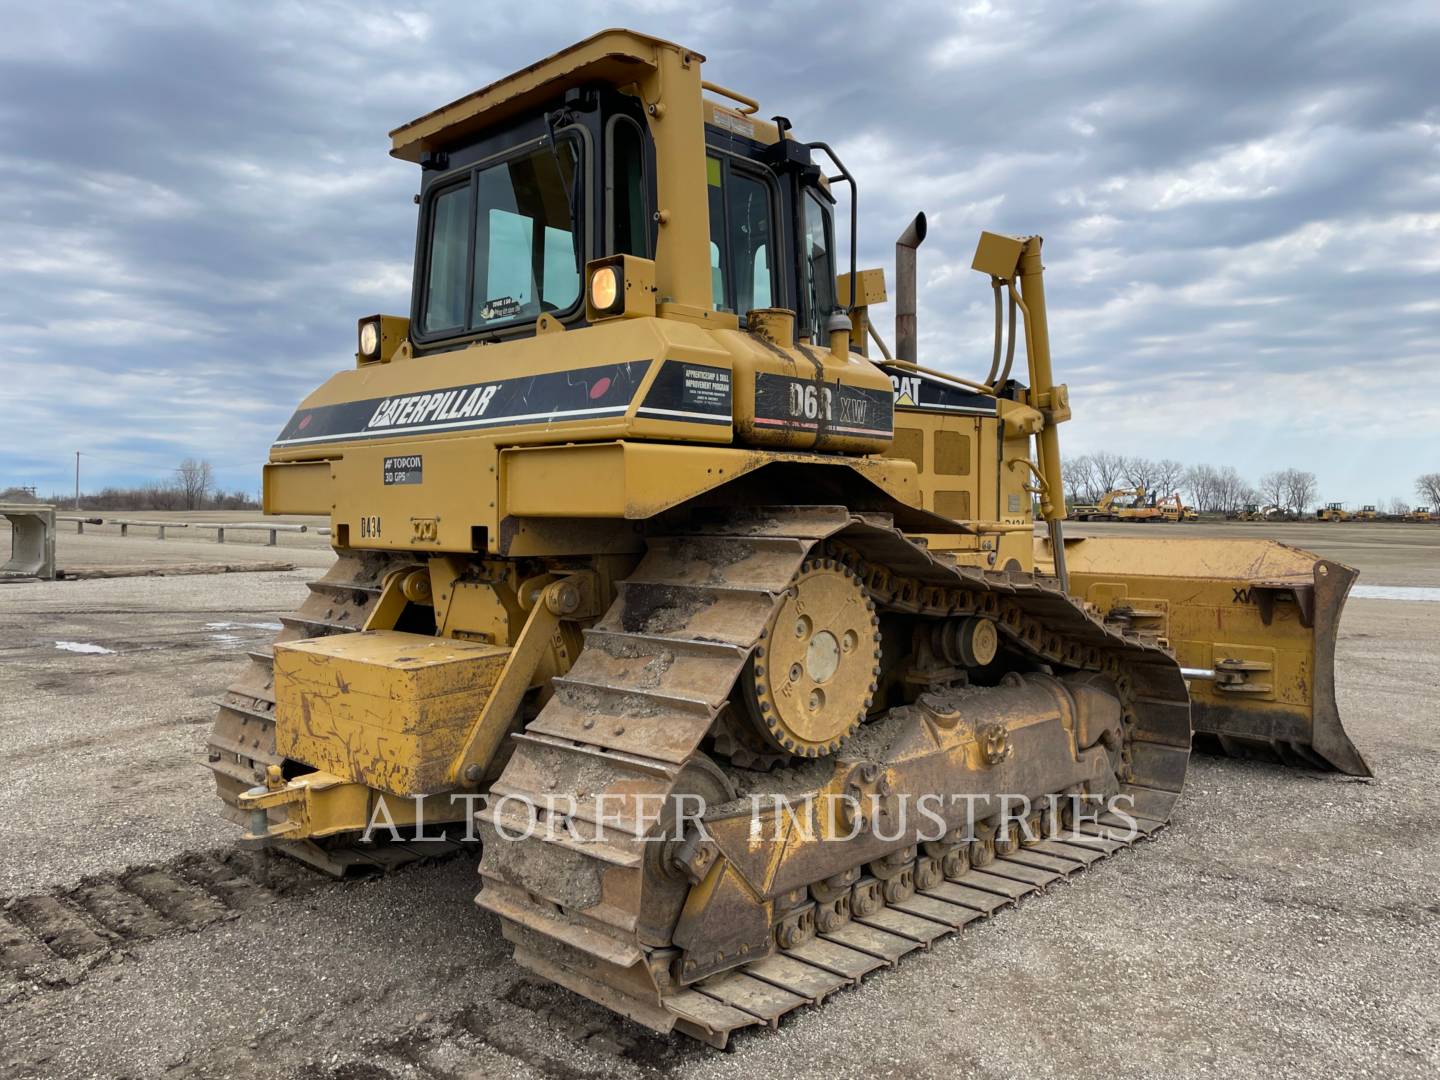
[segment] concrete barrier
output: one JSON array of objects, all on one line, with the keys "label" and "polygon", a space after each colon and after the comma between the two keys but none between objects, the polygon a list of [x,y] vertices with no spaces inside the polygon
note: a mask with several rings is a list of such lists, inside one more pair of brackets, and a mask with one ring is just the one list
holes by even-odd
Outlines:
[{"label": "concrete barrier", "polygon": [[55,508],[50,505],[28,504],[0,504],[0,514],[9,520],[12,528],[12,550],[10,558],[0,569],[0,577],[37,578],[43,580],[54,580],[56,576],[55,551],[55,533],[56,521]]}]

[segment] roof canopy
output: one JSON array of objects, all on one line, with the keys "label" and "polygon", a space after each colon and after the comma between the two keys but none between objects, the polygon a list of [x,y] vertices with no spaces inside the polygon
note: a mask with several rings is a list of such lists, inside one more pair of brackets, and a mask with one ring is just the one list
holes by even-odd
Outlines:
[{"label": "roof canopy", "polygon": [[570,88],[597,81],[623,87],[651,75],[658,69],[660,50],[672,50],[702,63],[705,57],[667,41],[623,29],[606,30],[391,131],[392,156],[418,163],[426,151],[442,148],[559,95]]}]

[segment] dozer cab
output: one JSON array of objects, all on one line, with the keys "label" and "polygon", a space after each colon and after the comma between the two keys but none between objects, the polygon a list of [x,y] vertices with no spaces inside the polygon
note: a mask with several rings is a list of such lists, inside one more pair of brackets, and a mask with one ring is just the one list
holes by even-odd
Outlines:
[{"label": "dozer cab", "polygon": [[[418,167],[419,223],[411,312],[361,319],[354,362],[303,400],[276,439],[263,475],[266,512],[329,514],[338,561],[223,702],[209,746],[220,795],[249,842],[332,868],[403,861],[424,828],[473,824],[483,842],[481,906],[497,915],[521,965],[659,1031],[679,1030],[721,1046],[735,1029],[769,1022],[1164,826],[1182,789],[1194,729],[1233,751],[1364,773],[1334,709],[1334,633],[1353,570],[1273,542],[1065,537],[1058,426],[1071,415],[1068,390],[1051,375],[1040,239],[982,233],[973,264],[992,291],[999,333],[988,370],[966,378],[918,363],[915,264],[927,223],[917,216],[898,241],[893,355],[873,319],[888,294],[881,271],[855,266],[856,182],[835,154],[741,94],[704,81],[701,54],[639,33],[608,30],[395,130],[392,154]],[[837,213],[850,217],[848,253],[835,245]],[[396,843],[361,840],[379,822]]]}]

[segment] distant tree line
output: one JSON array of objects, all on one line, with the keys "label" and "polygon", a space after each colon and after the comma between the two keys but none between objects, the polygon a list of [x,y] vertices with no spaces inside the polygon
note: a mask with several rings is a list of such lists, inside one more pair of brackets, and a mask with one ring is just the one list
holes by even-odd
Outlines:
[{"label": "distant tree line", "polygon": [[[133,487],[106,486],[98,491],[80,494],[80,506],[92,510],[147,510],[168,511],[191,510],[259,510],[261,504],[251,493],[239,490],[226,492],[215,484],[213,466],[204,459],[186,458],[175,468],[173,477]],[[33,489],[14,487],[0,491],[0,502],[38,502]],[[43,501],[68,508],[74,505],[74,492],[53,493]]]},{"label": "distant tree line", "polygon": [[1250,505],[1272,505],[1298,515],[1311,509],[1318,489],[1316,474],[1290,467],[1265,474],[1254,486],[1232,466],[1196,465],[1188,466],[1174,459],[1157,459],[1100,452],[1071,458],[1062,465],[1069,503],[1097,503],[1109,490],[1143,488],[1148,493],[1162,498],[1177,492],[1201,513],[1231,513]]}]

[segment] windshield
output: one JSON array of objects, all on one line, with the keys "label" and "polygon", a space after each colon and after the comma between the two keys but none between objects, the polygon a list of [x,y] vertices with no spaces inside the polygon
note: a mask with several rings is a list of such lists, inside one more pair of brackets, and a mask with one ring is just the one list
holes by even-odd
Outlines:
[{"label": "windshield", "polygon": [[572,205],[577,172],[576,144],[568,139],[479,169],[439,191],[431,199],[421,332],[426,335],[482,330],[534,319],[544,312],[562,312],[574,307],[580,298],[581,256],[574,237]]}]

